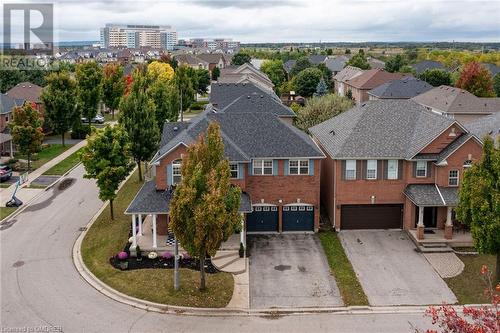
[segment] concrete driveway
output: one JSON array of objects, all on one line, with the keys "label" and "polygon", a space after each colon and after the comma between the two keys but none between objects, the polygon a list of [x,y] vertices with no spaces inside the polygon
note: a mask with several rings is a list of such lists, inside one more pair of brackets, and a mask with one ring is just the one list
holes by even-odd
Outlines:
[{"label": "concrete driveway", "polygon": [[338,288],[334,279],[329,272],[329,267],[319,240],[314,234],[282,234],[280,235],[248,235],[247,239],[250,256],[250,304],[252,308],[289,307],[307,307],[318,306],[322,307],[343,305]]},{"label": "concrete driveway", "polygon": [[379,306],[390,305],[422,305],[447,303],[451,304],[457,302],[456,297],[437,273],[426,260],[423,256],[415,251],[415,247],[404,231],[374,230],[349,230],[340,232],[340,237],[346,253],[351,262],[371,305]]}]

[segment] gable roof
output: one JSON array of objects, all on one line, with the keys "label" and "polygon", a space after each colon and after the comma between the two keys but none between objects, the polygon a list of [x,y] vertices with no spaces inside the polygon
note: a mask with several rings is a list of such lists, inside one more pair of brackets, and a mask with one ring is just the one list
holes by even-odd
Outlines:
[{"label": "gable roof", "polygon": [[338,73],[333,77],[334,80],[340,82],[346,82],[362,74],[363,74],[364,71],[357,67],[351,66],[347,66],[344,68]]},{"label": "gable roof", "polygon": [[196,58],[200,59],[210,64],[217,64],[222,59],[224,63],[224,58],[221,53],[202,53],[196,55]]},{"label": "gable roof", "polygon": [[257,113],[268,113],[283,117],[295,117],[295,113],[290,108],[286,106],[279,100],[266,93],[255,91],[247,95],[243,95],[237,98],[225,107],[216,112],[233,113],[243,113],[251,111]]},{"label": "gable roof", "polygon": [[204,65],[202,66],[207,66],[208,62],[196,56],[189,54],[181,54],[174,57],[180,64],[187,64],[191,66],[197,66],[200,64]]},{"label": "gable roof", "polygon": [[274,92],[267,89],[262,88],[250,82],[246,83],[217,83],[211,83],[209,102],[218,109],[222,109],[231,103],[239,97],[243,96],[247,96],[253,93],[263,94],[264,93],[269,95],[279,101],[279,98]]},{"label": "gable roof", "polygon": [[26,101],[38,103],[40,102],[40,96],[42,91],[41,87],[35,84],[28,82],[23,82],[18,84],[6,92],[7,95],[15,99],[20,99]]},{"label": "gable roof", "polygon": [[0,94],[0,114],[7,114],[11,112],[14,107],[21,106],[24,102],[23,100],[12,98],[11,96],[4,94]]},{"label": "gable roof", "polygon": [[311,128],[310,131],[332,158],[344,159],[349,158],[387,158],[410,159],[441,133],[456,122],[450,119],[427,110],[418,104],[410,100],[376,100],[366,102],[324,122]]},{"label": "gable roof", "polygon": [[392,73],[388,72],[383,69],[376,68],[374,69],[367,70],[360,75],[353,78],[349,80],[348,84],[354,88],[363,89],[372,89],[380,85],[389,81],[399,79],[405,76],[405,74],[399,73]]},{"label": "gable roof", "polygon": [[390,81],[383,84],[369,91],[368,94],[377,97],[381,99],[408,99],[418,95],[427,91],[433,89],[433,86],[424,81],[418,79],[411,76],[407,76],[400,79]]},{"label": "gable roof", "polygon": [[472,113],[485,114],[489,114],[500,111],[500,98],[479,98],[467,91],[459,88],[442,85],[412,98],[415,101],[420,104],[442,112],[451,114],[458,113],[468,114]]},{"label": "gable roof", "polygon": [[497,74],[500,73],[500,67],[493,63],[482,63],[482,64],[490,73],[493,77]]},{"label": "gable roof", "polygon": [[466,123],[465,126],[469,131],[481,139],[488,135],[492,137],[495,141],[500,135],[500,112],[493,113],[494,114],[478,118],[476,120]]},{"label": "gable roof", "polygon": [[310,62],[314,65],[317,65],[325,62],[325,61],[328,57],[325,55],[310,55],[308,58]]},{"label": "gable roof", "polygon": [[255,84],[265,89],[270,90],[274,89],[274,85],[270,79],[264,73],[260,71],[250,64],[246,63],[239,66],[229,66],[222,69],[218,80],[219,83],[246,83],[250,82]]},{"label": "gable roof", "polygon": [[325,64],[328,69],[333,72],[339,72],[343,70],[346,64],[349,60],[348,56],[340,55],[333,58],[329,58],[325,60]]},{"label": "gable roof", "polygon": [[427,70],[434,69],[441,69],[446,70],[445,66],[441,63],[436,61],[430,60],[423,60],[411,65],[410,65],[415,71],[417,75],[421,74]]},{"label": "gable roof", "polygon": [[294,66],[295,66],[296,60],[292,59],[288,59],[283,65],[284,70],[289,74]]}]

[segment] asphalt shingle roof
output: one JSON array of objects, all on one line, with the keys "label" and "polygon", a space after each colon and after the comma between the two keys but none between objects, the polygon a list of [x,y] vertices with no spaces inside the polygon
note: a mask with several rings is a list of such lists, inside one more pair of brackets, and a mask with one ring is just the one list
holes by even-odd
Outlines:
[{"label": "asphalt shingle roof", "polygon": [[418,75],[422,73],[426,70],[437,69],[441,69],[445,70],[445,66],[439,62],[430,60],[424,60],[422,61],[421,61],[411,65],[412,68],[415,69],[416,74]]},{"label": "asphalt shingle roof", "polygon": [[361,75],[354,77],[349,80],[348,84],[356,88],[361,89],[372,89],[380,85],[389,81],[399,79],[406,75],[405,74],[399,73],[391,73],[379,68],[374,68],[376,69],[371,69],[363,72]]},{"label": "asphalt shingle roof", "polygon": [[340,82],[345,82],[354,78],[364,73],[362,69],[352,66],[347,66],[339,72],[334,76],[334,80]]},{"label": "asphalt shingle roof", "polygon": [[24,101],[22,100],[13,98],[8,95],[4,94],[0,94],[0,114],[7,114],[11,112],[14,107],[22,105]]},{"label": "asphalt shingle roof", "polygon": [[267,94],[278,101],[279,101],[279,97],[273,92],[269,90],[261,88],[252,83],[212,83],[210,90],[210,103],[218,109],[224,108],[238,98],[242,96],[247,96],[253,93],[263,94]]},{"label": "asphalt shingle roof", "polygon": [[493,77],[497,74],[500,73],[500,67],[495,64],[491,63],[482,63],[483,66],[490,72]]},{"label": "asphalt shingle roof", "polygon": [[400,79],[387,82],[369,91],[368,94],[377,97],[381,99],[408,99],[423,93],[429,90],[433,89],[433,86],[424,81],[417,79],[413,77],[405,77]]},{"label": "asphalt shingle roof", "polygon": [[295,117],[295,113],[290,108],[286,106],[279,100],[264,92],[252,92],[252,93],[238,97],[222,109],[224,113],[240,113],[250,111],[260,113],[271,113],[278,116]]},{"label": "asphalt shingle roof", "polygon": [[28,82],[23,82],[18,84],[6,92],[7,95],[15,99],[20,99],[26,101],[32,102],[39,103],[42,90],[41,86]]},{"label": "asphalt shingle roof", "polygon": [[419,206],[455,206],[458,202],[458,187],[444,187],[438,186],[434,184],[409,184],[403,192],[412,202]]},{"label": "asphalt shingle roof", "polygon": [[427,110],[411,100],[377,100],[366,102],[311,128],[310,131],[332,158],[396,158],[409,159],[414,156],[437,136],[454,123],[455,121]]},{"label": "asphalt shingle roof", "polygon": [[347,56],[342,55],[332,58],[328,58],[325,62],[326,67],[331,71],[335,73],[342,71],[349,59]]},{"label": "asphalt shingle roof", "polygon": [[481,117],[473,121],[466,123],[465,125],[467,129],[481,139],[488,135],[495,139],[500,136],[500,112],[497,112],[492,115]]}]

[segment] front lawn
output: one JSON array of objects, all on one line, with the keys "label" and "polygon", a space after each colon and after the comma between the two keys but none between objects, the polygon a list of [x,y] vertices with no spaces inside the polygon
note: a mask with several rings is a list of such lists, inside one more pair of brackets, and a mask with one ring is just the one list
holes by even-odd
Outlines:
[{"label": "front lawn", "polygon": [[18,207],[0,207],[0,220],[2,220],[10,215],[15,211],[16,211]]},{"label": "front lawn", "polygon": [[115,213],[115,221],[110,220],[109,206],[104,210],[88,231],[83,241],[81,250],[84,263],[94,275],[114,289],[131,296],[159,303],[183,306],[204,307],[223,307],[228,304],[232,296],[234,284],[232,275],[228,273],[206,274],[207,282],[207,290],[203,292],[198,291],[199,272],[188,269],[181,269],[180,273],[181,281],[181,288],[176,293],[173,289],[173,269],[143,269],[127,271],[121,271],[112,267],[108,259],[122,250],[128,237],[131,220],[130,216],[122,214],[142,185],[138,180],[137,170],[121,189],[114,203]]},{"label": "front lawn", "polygon": [[463,255],[457,254],[460,260],[462,260],[465,265],[464,271],[459,275],[452,278],[444,279],[445,281],[456,296],[460,304],[468,304],[489,303],[492,301],[483,295],[486,285],[481,274],[480,273],[482,265],[487,265],[490,271],[495,272],[496,266],[496,257],[492,255]]},{"label": "front lawn", "polygon": [[[67,144],[63,147],[62,144],[51,144],[43,148],[39,153],[32,155],[31,167],[31,171],[32,171],[38,168],[49,161],[58,156],[65,151],[71,147],[72,145]],[[23,159],[27,160],[27,156],[18,153],[14,155],[16,159]],[[27,163],[26,166],[27,168]]]},{"label": "front lawn", "polygon": [[345,253],[337,234],[331,230],[326,231],[320,231],[318,234],[329,264],[331,272],[335,278],[344,302],[346,306],[361,305],[369,305],[368,300],[354,271],[352,266]]},{"label": "front lawn", "polygon": [[44,175],[62,175],[64,174],[80,162],[79,153],[80,153],[82,148],[81,148],[75,152],[58,163],[45,172]]}]

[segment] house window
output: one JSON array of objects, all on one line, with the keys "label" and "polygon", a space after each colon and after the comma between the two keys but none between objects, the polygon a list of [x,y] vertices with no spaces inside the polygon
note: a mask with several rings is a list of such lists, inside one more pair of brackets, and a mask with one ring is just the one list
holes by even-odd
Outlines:
[{"label": "house window", "polygon": [[367,168],[366,179],[372,179],[370,180],[377,179],[377,160],[367,160]]},{"label": "house window", "polygon": [[230,168],[230,174],[232,179],[237,179],[238,177],[239,166],[238,163],[231,163],[229,164]]},{"label": "house window", "polygon": [[174,185],[180,183],[182,179],[181,168],[181,160],[174,160],[172,164],[172,185]]},{"label": "house window", "polygon": [[425,161],[417,161],[416,164],[416,177],[426,177],[427,175],[427,162]]},{"label": "house window", "polygon": [[290,160],[289,163],[289,174],[292,175],[307,175],[309,172],[309,161],[307,160]]},{"label": "house window", "polygon": [[356,160],[346,160],[345,177],[346,180],[355,180],[356,178]]},{"label": "house window", "polygon": [[273,161],[271,160],[253,160],[253,174],[256,175],[272,175],[273,173]]},{"label": "house window", "polygon": [[388,160],[387,179],[392,180],[398,179],[398,160]]},{"label": "house window", "polygon": [[458,186],[459,180],[459,171],[457,170],[450,170],[449,172],[449,176],[448,185],[451,186]]}]

